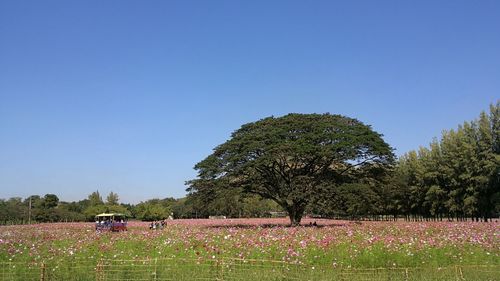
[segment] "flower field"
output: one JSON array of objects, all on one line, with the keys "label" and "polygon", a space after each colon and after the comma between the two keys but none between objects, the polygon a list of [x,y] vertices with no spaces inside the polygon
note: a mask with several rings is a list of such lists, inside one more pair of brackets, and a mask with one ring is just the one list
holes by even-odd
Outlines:
[{"label": "flower field", "polygon": [[333,270],[386,268],[435,269],[459,266],[483,266],[500,269],[500,223],[452,222],[354,222],[330,220],[316,220],[318,227],[308,226],[313,220],[305,219],[302,227],[287,227],[288,219],[229,219],[225,220],[174,220],[164,230],[149,230],[147,223],[129,222],[129,231],[117,233],[96,233],[92,223],[63,223],[0,227],[0,261],[4,266],[28,268],[38,268],[42,264],[54,272],[65,270],[65,264],[91,264],[93,269],[102,261],[112,261],[116,264],[136,261],[155,260],[187,261],[191,268],[228,259],[244,263],[258,261],[263,264],[293,264],[310,270],[327,268]]}]

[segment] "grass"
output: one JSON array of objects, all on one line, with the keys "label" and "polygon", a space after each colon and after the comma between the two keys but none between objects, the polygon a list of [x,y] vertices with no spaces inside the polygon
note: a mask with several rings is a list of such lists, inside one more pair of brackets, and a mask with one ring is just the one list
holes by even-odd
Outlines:
[{"label": "grass", "polygon": [[79,280],[500,280],[500,223],[434,223],[370,222],[359,224],[334,221],[319,221],[321,228],[304,227],[292,228],[282,226],[283,222],[255,220],[214,221],[200,220],[176,221],[161,231],[150,231],[145,223],[132,223],[128,232],[118,233],[95,233],[91,224],[52,224],[0,227],[0,280]]}]

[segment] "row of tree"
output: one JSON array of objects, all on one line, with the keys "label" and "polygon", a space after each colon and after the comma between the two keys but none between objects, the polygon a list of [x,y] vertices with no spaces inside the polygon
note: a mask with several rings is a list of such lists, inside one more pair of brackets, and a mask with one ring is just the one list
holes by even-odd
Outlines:
[{"label": "row of tree", "polygon": [[172,198],[156,199],[151,199],[134,205],[130,204],[119,203],[119,195],[111,191],[104,201],[98,190],[90,194],[86,199],[74,202],[62,202],[55,194],[46,194],[45,196],[33,195],[27,198],[14,197],[6,200],[0,198],[0,224],[21,224],[43,222],[62,222],[93,221],[95,216],[100,213],[113,212],[126,214],[131,219],[147,221],[161,220],[172,216],[176,218],[203,218],[213,215],[224,215],[230,217],[260,217],[268,215],[270,211],[279,211],[280,209],[267,200],[262,200],[255,196],[249,197],[239,193],[231,196],[222,196],[207,205],[200,203],[200,198],[193,196],[177,199]]},{"label": "row of tree", "polygon": [[455,130],[444,131],[440,139],[433,140],[429,147],[422,147],[417,151],[411,151],[401,157],[396,168],[393,185],[395,193],[392,200],[395,204],[395,212],[406,215],[437,218],[445,217],[449,218],[454,217],[458,219],[470,218],[486,220],[500,213],[500,103],[491,106],[489,113],[482,112],[477,120],[466,122]]}]

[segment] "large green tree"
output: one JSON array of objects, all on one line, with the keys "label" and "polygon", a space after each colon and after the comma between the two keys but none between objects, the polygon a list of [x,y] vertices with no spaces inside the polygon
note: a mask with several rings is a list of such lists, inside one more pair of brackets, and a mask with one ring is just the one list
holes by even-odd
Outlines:
[{"label": "large green tree", "polygon": [[324,186],[335,187],[358,177],[368,177],[372,174],[391,165],[394,157],[391,147],[383,140],[382,136],[358,120],[339,115],[325,114],[289,114],[280,118],[270,117],[252,123],[246,124],[232,134],[231,139],[215,148],[212,154],[194,166],[198,173],[198,178],[189,182],[189,192],[201,192],[215,188],[237,188],[242,187],[245,192],[253,193],[274,201],[289,213],[291,225],[299,225],[308,204],[322,192],[326,192]]}]

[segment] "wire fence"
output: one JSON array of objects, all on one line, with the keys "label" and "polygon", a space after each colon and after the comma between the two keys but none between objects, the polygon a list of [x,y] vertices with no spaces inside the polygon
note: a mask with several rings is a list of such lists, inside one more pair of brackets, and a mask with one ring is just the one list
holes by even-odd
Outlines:
[{"label": "wire fence", "polygon": [[500,265],[465,265],[436,268],[345,268],[319,265],[319,266],[296,264],[278,261],[259,260],[223,259],[197,260],[193,259],[165,259],[117,260],[80,260],[68,261],[63,264],[36,263],[28,264],[11,262],[0,263],[1,271],[0,280],[35,280],[39,281],[60,280],[73,280],[84,281],[91,280],[100,281],[127,280],[131,281],[142,280],[156,281],[169,280],[232,280],[236,281],[255,280],[291,280],[343,280],[347,281],[356,280],[409,280],[451,280],[455,281],[472,280],[479,280],[500,281]]}]

